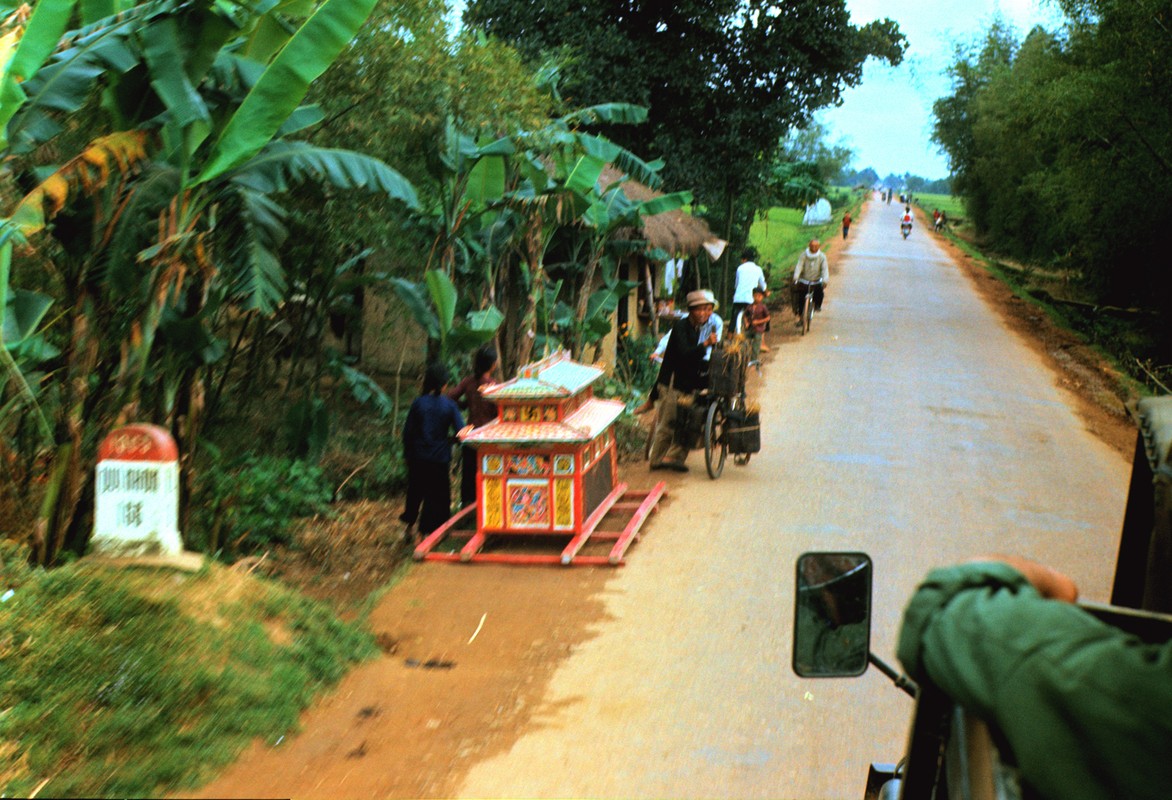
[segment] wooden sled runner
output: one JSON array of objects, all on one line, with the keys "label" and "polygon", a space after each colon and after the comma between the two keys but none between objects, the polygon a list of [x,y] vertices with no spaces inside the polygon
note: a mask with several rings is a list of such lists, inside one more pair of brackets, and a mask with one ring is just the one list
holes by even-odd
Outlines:
[{"label": "wooden sled runner", "polygon": [[[547,532],[534,533],[514,531],[500,531],[489,533],[465,527],[474,517],[477,505],[469,505],[424,539],[414,550],[413,556],[416,561],[479,562],[531,565],[557,565],[618,566],[624,563],[627,550],[637,539],[643,524],[665,494],[667,484],[660,482],[648,490],[633,490],[621,482],[588,517],[580,532],[574,533],[560,553],[537,550],[533,547],[526,547],[526,542],[547,541],[551,538]],[[582,553],[587,544],[614,542],[607,555]],[[486,545],[502,545],[500,550],[486,549]],[[458,549],[451,548],[452,543],[464,542]]]}]

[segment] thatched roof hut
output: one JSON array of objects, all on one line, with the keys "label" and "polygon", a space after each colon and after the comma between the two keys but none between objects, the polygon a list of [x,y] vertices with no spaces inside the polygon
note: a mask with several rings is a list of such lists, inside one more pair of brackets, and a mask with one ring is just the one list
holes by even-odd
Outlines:
[{"label": "thatched roof hut", "polygon": [[[642,235],[653,248],[659,248],[670,254],[698,255],[706,243],[717,239],[704,221],[682,210],[678,209],[644,218]],[[624,194],[631,200],[640,202],[664,195],[634,180],[627,180],[621,184]],[[600,175],[599,182],[604,191],[623,178],[624,172],[609,164]]]}]

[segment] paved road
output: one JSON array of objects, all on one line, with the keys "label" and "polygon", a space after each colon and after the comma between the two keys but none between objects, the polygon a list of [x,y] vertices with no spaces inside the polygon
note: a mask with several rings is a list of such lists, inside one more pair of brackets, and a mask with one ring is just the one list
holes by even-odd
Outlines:
[{"label": "paved road", "polygon": [[765,447],[747,468],[730,467],[716,483],[703,476],[702,455],[692,454],[693,472],[673,484],[673,496],[607,588],[607,621],[555,673],[533,727],[508,753],[475,766],[458,794],[465,797],[714,797],[858,798],[870,761],[896,761],[902,748],[912,703],[875,670],[855,680],[798,680],[789,669],[794,560],[810,549],[858,549],[870,553],[876,565],[873,650],[890,658],[902,603],[927,567],[990,551],[1011,551],[1046,560],[1076,577],[1088,598],[1106,600],[1125,498],[1128,467],[1121,457],[1086,432],[1045,364],[1004,327],[921,225],[906,242],[898,237],[898,207],[871,203],[853,228],[847,253],[833,252],[830,297],[807,338],[772,336],[777,352],[759,389]]}]

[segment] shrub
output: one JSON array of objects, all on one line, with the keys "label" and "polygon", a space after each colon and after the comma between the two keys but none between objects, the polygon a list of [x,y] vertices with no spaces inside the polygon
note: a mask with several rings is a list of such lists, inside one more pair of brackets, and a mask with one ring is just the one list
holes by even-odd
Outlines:
[{"label": "shrub", "polygon": [[256,550],[272,543],[289,543],[294,519],[328,512],[333,492],[320,467],[304,461],[284,457],[249,454],[230,466],[218,468],[214,465],[200,474],[193,520],[197,534],[188,538],[201,538],[208,552],[223,551],[231,552]]},{"label": "shrub", "polygon": [[631,387],[646,392],[654,383],[659,373],[659,362],[650,360],[650,356],[658,344],[658,340],[650,334],[636,337],[631,335],[625,325],[620,331],[617,344],[617,354],[615,374],[616,378]]}]

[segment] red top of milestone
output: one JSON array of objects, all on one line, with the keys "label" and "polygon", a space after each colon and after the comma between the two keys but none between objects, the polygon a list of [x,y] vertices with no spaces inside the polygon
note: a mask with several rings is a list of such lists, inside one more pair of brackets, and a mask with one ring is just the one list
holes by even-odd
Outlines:
[{"label": "red top of milestone", "polygon": [[152,424],[140,423],[125,426],[114,430],[103,440],[98,449],[98,460],[151,461],[169,462],[178,460],[177,446],[173,438],[166,429]]}]

